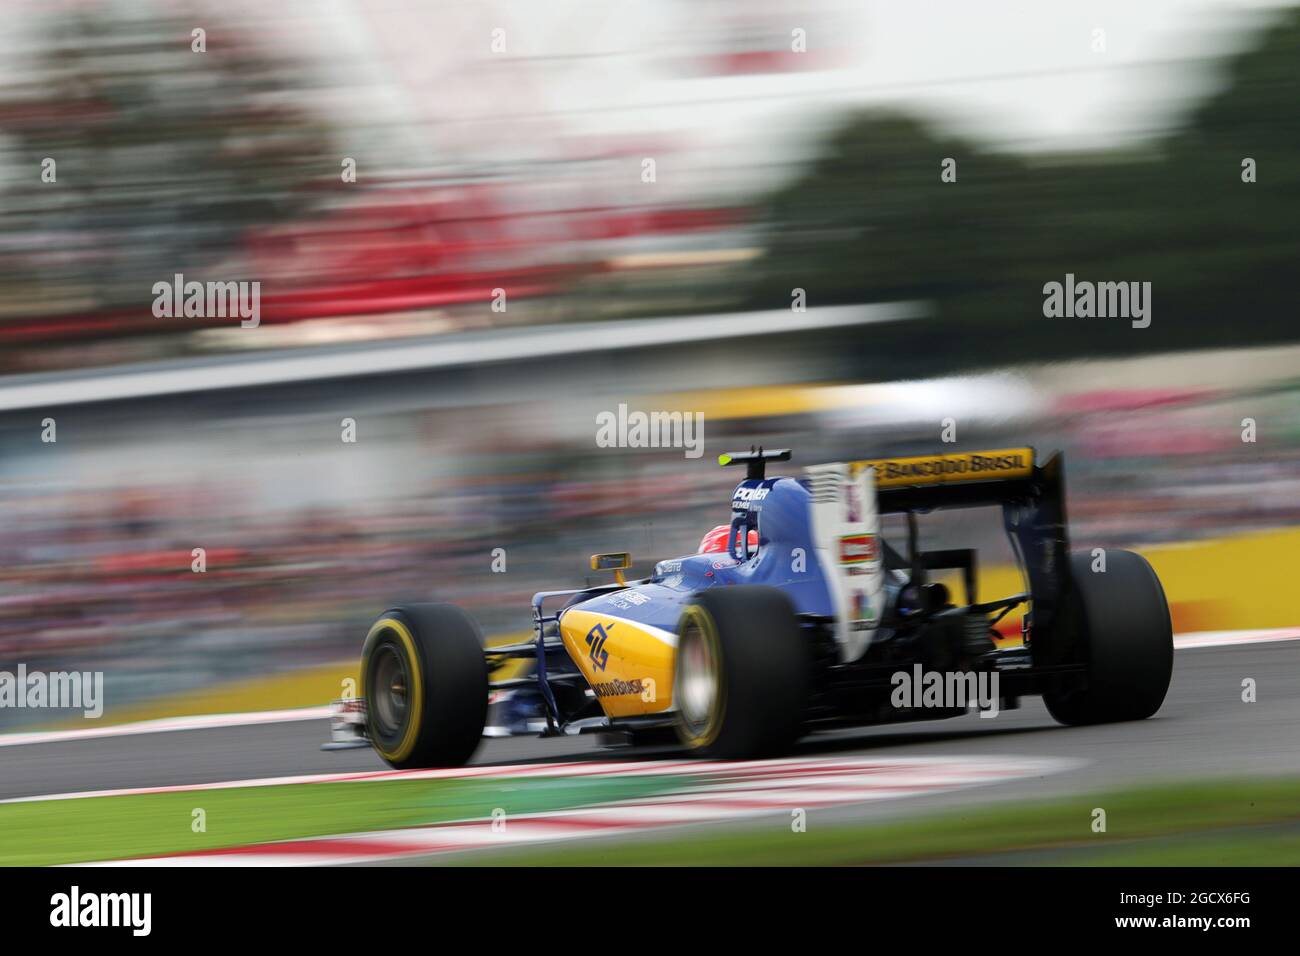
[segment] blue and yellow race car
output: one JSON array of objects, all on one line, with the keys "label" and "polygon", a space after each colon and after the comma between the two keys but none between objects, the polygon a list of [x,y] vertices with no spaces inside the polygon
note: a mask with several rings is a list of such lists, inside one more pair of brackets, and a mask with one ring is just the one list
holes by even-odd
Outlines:
[{"label": "blue and yellow race car", "polygon": [[[613,576],[601,586],[537,593],[532,600],[534,637],[520,644],[486,647],[475,621],[451,604],[416,604],[388,609],[373,624],[362,647],[360,699],[336,702],[335,745],[370,744],[392,767],[455,767],[469,760],[484,735],[618,732],[634,742],[672,736],[690,751],[722,759],[777,755],[816,728],[959,716],[977,702],[987,712],[1016,707],[1021,696],[1041,694],[1051,715],[1066,725],[1144,719],[1159,710],[1171,678],[1173,651],[1170,615],[1161,584],[1145,558],[1128,551],[1072,555],[1067,535],[1061,454],[1039,464],[1032,447],[835,463],[807,467],[801,477],[767,477],[767,464],[791,460],[790,450],[758,450],[721,456],[722,464],[747,468],[731,497],[731,522],[702,553],[658,562],[649,578],[627,581],[628,553],[595,555],[590,567]],[[921,550],[917,517],[934,509],[998,506],[1026,583],[1023,592],[983,600],[977,594],[975,549]],[[1014,609],[1022,612],[1020,645],[999,647],[994,627]],[[895,546],[881,536],[881,516],[905,515],[906,539]],[[493,682],[489,675],[520,657],[529,663],[523,675]]]}]

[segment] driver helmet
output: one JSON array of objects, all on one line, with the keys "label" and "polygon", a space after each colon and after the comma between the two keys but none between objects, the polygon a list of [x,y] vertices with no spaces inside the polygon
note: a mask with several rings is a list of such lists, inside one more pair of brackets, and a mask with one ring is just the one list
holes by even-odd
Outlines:
[{"label": "driver helmet", "polygon": [[[703,536],[697,553],[716,553],[728,551],[727,543],[730,524],[723,524],[715,527]],[[748,542],[751,552],[757,549],[759,541],[757,532],[751,529],[748,533]],[[740,531],[736,532],[737,550],[740,550]]]}]

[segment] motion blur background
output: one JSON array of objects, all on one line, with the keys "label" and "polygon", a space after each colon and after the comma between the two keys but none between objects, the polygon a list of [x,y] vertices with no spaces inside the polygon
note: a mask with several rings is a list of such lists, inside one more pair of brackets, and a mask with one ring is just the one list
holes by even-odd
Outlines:
[{"label": "motion blur background", "polygon": [[[532,591],[583,583],[590,552],[630,548],[639,569],[692,550],[705,530],[725,520],[734,475],[711,464],[718,453],[753,443],[793,446],[796,463],[1030,443],[1067,454],[1070,521],[1076,547],[1138,547],[1166,579],[1178,631],[1292,625],[1279,557],[1300,545],[1300,327],[1296,322],[1300,187],[1300,12],[1290,7],[1179,0],[1092,3],[1079,12],[1026,3],[663,2],[91,2],[6,2],[0,48],[0,669],[105,670],[109,719],[188,708],[323,704],[338,688],[295,679],[355,655],[368,620],[396,599],[452,600],[472,610],[491,637],[526,629]],[[1152,283],[1152,323],[1043,316],[1043,286],[1070,273],[1082,280]],[[705,451],[597,448],[596,414],[619,407],[704,413]],[[153,285],[185,278],[261,282],[261,321],[154,317]],[[996,517],[984,514],[928,520],[926,540],[986,546],[990,581],[1008,559]],[[6,708],[0,727],[51,717]],[[955,421],[957,444],[939,445],[943,420]],[[342,419],[356,421],[356,443],[341,441]],[[957,182],[941,182],[943,160],[956,160]],[[207,549],[207,572],[190,570],[197,547]]]}]

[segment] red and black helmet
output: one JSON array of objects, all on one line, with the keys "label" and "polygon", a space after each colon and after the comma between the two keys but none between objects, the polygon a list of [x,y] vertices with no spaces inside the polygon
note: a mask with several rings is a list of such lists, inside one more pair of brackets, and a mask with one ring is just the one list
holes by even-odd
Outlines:
[{"label": "red and black helmet", "polygon": [[[728,551],[728,534],[730,525],[725,524],[717,526],[704,535],[697,553],[716,553]],[[748,533],[748,542],[751,553],[758,548],[758,533],[751,529]],[[740,550],[740,532],[737,530],[737,550]]]}]

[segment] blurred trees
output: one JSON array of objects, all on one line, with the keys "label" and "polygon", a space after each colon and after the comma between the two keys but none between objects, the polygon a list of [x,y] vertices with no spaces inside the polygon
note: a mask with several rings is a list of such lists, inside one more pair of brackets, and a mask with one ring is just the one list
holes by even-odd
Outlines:
[{"label": "blurred trees", "polygon": [[[935,303],[938,316],[924,329],[873,329],[865,338],[872,354],[889,353],[899,375],[1002,360],[1262,343],[1300,338],[1294,276],[1300,257],[1300,126],[1296,118],[1300,96],[1300,11],[1292,10],[1267,31],[1260,46],[1228,63],[1225,88],[1195,111],[1184,128],[1141,152],[1027,158],[978,150],[969,143],[941,136],[907,117],[875,113],[856,115],[834,133],[804,177],[771,196],[766,213],[772,236],[750,304],[766,308],[789,302],[791,287],[806,288],[810,305],[917,298]],[[1063,280],[1066,273],[1092,281],[1151,281],[1153,325],[1138,331],[1121,319],[1044,318],[1043,283]],[[940,182],[941,160],[957,159],[957,182]],[[1242,182],[1242,161],[1256,160],[1258,182]],[[922,333],[926,355],[915,346]]]}]

